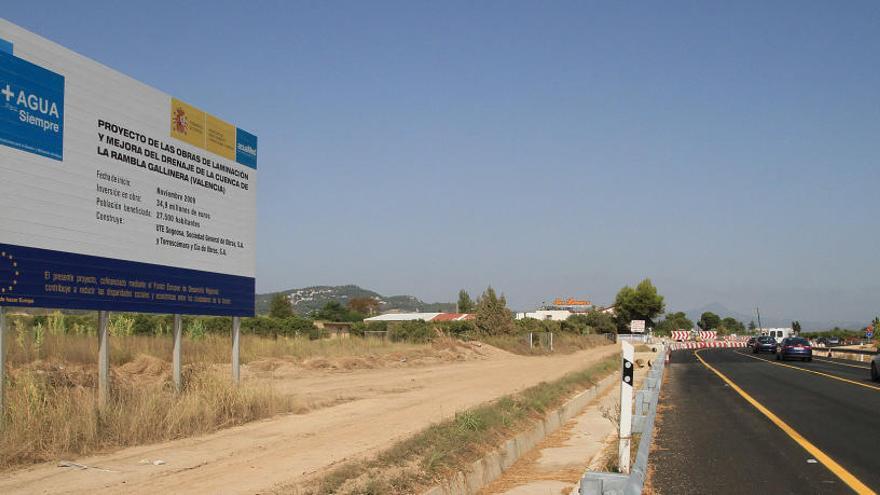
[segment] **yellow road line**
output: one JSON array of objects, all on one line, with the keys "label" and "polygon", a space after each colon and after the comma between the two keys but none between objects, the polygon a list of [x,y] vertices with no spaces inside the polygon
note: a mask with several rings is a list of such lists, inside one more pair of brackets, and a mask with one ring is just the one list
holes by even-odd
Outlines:
[{"label": "yellow road line", "polygon": [[858,494],[863,495],[876,495],[876,492],[863,483],[833,459],[817,447],[768,409],[752,397],[730,379],[705,361],[699,354],[702,350],[694,352],[698,360],[707,368],[718,376],[741,396],[803,448],[814,458],[821,463]]},{"label": "yellow road line", "polygon": [[737,354],[764,362],[773,365],[785,367],[808,373],[814,374],[855,385],[874,390],[880,391],[880,387],[871,385],[864,383],[830,374],[808,369],[760,358],[739,352],[734,352]]},{"label": "yellow road line", "polygon": [[825,359],[815,358],[814,356],[813,360],[829,363],[847,367],[849,367],[866,370],[870,370],[870,368],[866,366],[860,366],[851,364],[843,363],[837,361],[833,361]]}]

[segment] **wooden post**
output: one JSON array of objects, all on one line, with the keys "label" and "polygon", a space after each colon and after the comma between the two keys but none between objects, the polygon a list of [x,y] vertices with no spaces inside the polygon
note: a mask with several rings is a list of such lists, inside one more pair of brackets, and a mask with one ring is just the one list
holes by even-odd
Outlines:
[{"label": "wooden post", "polygon": [[0,305],[0,427],[2,427],[4,416],[5,418],[5,381],[6,377],[5,364],[6,349],[5,345],[6,339],[6,325],[5,308]]},{"label": "wooden post", "polygon": [[233,324],[232,347],[232,374],[234,383],[238,384],[240,381],[240,364],[239,360],[240,348],[240,317],[236,316],[232,320]]},{"label": "wooden post", "polygon": [[109,398],[109,334],[108,330],[109,322],[109,312],[105,311],[99,311],[99,326],[98,330],[99,342],[98,369],[99,373],[98,394],[99,404],[102,408],[107,405]]},{"label": "wooden post", "polygon": [[182,388],[181,369],[182,339],[182,316],[175,313],[173,323],[173,380],[176,391],[180,392]]}]

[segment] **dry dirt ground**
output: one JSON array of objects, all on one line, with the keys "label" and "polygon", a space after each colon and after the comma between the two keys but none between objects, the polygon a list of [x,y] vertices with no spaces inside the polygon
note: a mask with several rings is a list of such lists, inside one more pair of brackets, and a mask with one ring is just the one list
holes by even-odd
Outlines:
[{"label": "dry dirt ground", "polygon": [[404,361],[392,367],[368,368],[340,366],[294,366],[288,363],[254,364],[245,374],[252,380],[272,380],[280,392],[293,393],[310,404],[336,404],[301,414],[285,415],[199,437],[125,449],[107,454],[72,460],[90,469],[63,467],[50,463],[0,474],[0,494],[30,494],[57,493],[80,494],[110,493],[139,494],[174,493],[236,494],[272,493],[276,485],[298,481],[347,459],[371,455],[458,411],[586,367],[618,352],[618,346],[610,345],[566,355],[549,356],[518,356],[484,345],[462,359],[437,359],[410,365]]}]

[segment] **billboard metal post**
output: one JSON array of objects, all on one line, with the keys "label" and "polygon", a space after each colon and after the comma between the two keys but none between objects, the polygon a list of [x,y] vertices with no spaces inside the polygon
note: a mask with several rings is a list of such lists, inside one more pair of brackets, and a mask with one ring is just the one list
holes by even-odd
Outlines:
[{"label": "billboard metal post", "polygon": [[232,374],[234,383],[238,384],[240,381],[240,364],[239,360],[240,348],[240,317],[236,316],[232,320],[233,326],[232,333]]},{"label": "billboard metal post", "polygon": [[176,391],[180,392],[182,388],[181,375],[182,334],[182,316],[175,313],[173,323],[173,380]]},{"label": "billboard metal post", "polygon": [[634,369],[633,365],[634,357],[634,347],[628,341],[622,341],[622,373],[620,395],[620,404],[619,449],[619,468],[621,473],[629,473],[630,467],[630,453],[632,426],[633,387]]},{"label": "billboard metal post", "polygon": [[3,418],[5,414],[5,378],[6,380],[5,364],[6,346],[5,348],[6,336],[6,323],[5,308],[0,305],[0,427],[2,427],[3,422]]},{"label": "billboard metal post", "polygon": [[98,393],[99,403],[102,407],[107,405],[109,397],[109,311],[99,311],[99,326],[98,330],[99,342],[98,369],[99,374],[98,389]]}]

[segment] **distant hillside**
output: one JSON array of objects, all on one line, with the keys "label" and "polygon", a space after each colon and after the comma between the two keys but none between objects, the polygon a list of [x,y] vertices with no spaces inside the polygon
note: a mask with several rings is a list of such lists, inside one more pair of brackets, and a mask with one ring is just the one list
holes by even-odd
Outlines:
[{"label": "distant hillside", "polygon": [[[403,311],[444,312],[455,311],[455,303],[426,303],[413,296],[407,295],[383,296],[373,291],[362,288],[356,285],[346,285],[342,286],[316,286],[282,291],[280,292],[289,298],[295,312],[299,314],[307,314],[311,311],[319,309],[330,301],[337,301],[345,305],[351,298],[370,297],[378,299],[380,303],[380,311],[398,310]],[[256,311],[259,315],[268,313],[269,306],[271,299],[276,293],[256,294]]]}]

